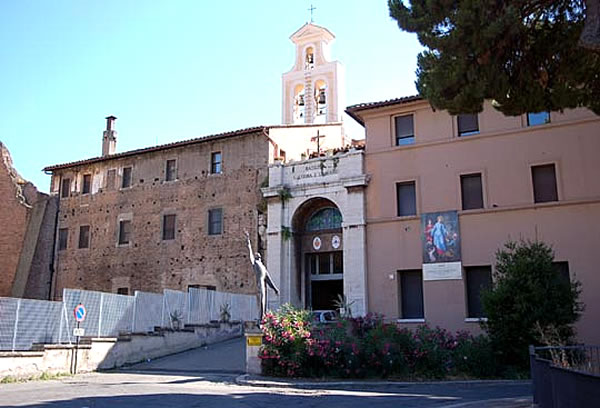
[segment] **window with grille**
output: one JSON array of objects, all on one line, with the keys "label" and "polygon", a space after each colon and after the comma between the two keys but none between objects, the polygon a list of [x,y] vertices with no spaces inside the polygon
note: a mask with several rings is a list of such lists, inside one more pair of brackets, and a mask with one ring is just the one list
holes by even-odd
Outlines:
[{"label": "window with grille", "polygon": [[59,229],[58,238],[58,249],[59,251],[68,249],[67,248],[68,242],[68,228],[61,228]]}]

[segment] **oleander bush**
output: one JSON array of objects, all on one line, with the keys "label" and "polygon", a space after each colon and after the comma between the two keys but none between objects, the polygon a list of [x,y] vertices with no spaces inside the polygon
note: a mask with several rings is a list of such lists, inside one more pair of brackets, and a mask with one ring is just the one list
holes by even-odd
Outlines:
[{"label": "oleander bush", "polygon": [[262,361],[263,373],[274,376],[295,377],[322,377],[363,378],[386,377],[410,379],[477,378],[495,377],[499,374],[489,339],[485,335],[473,336],[465,332],[452,333],[440,328],[433,328],[423,325],[414,330],[400,328],[396,325],[384,322],[383,316],[371,314],[364,317],[342,319],[336,322],[327,324],[312,324],[309,311],[297,309],[285,304],[278,312],[265,314],[262,324],[264,343],[259,355]]}]

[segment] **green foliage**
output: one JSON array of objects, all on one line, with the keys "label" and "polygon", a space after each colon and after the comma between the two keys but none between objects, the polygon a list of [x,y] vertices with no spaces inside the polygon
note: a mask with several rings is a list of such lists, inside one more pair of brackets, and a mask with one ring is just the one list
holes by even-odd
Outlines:
[{"label": "green foliage", "polygon": [[508,243],[496,253],[496,264],[493,278],[494,282],[492,290],[482,292],[482,303],[488,319],[483,325],[489,335],[498,358],[502,363],[520,369],[526,369],[528,365],[528,345],[540,343],[535,327],[554,327],[560,337],[568,342],[572,340],[574,335],[573,325],[578,319],[584,307],[578,300],[580,289],[580,283],[576,281],[568,282],[553,265],[553,251],[546,243],[522,241]]},{"label": "green foliage", "polygon": [[284,241],[288,241],[292,236],[292,233],[290,227],[284,226],[282,226],[281,229],[281,234],[282,238]]},{"label": "green foliage", "polygon": [[584,0],[565,0],[547,1],[525,0],[505,2],[493,0],[430,1],[412,0],[406,7],[403,0],[388,0],[390,13],[401,29],[418,35],[419,40],[427,49],[418,56],[417,89],[435,108],[448,110],[452,114],[481,112],[484,99],[492,99],[496,108],[507,115],[518,115],[528,112],[550,111],[585,106],[600,115],[600,53],[577,46],[586,18]]},{"label": "green foliage", "polygon": [[411,379],[422,379],[456,377],[493,377],[498,373],[489,341],[485,336],[474,337],[466,333],[452,334],[442,329],[423,326],[413,331],[384,322],[383,316],[370,314],[363,317],[344,319],[331,324],[311,325],[309,312],[286,305],[276,313],[267,313],[263,321],[264,344],[259,355],[262,360],[263,372],[268,375],[296,377],[337,377],[348,378],[389,377]]},{"label": "green foliage", "polygon": [[285,186],[278,191],[278,195],[282,203],[282,204],[292,198],[292,195],[290,190],[289,187]]}]

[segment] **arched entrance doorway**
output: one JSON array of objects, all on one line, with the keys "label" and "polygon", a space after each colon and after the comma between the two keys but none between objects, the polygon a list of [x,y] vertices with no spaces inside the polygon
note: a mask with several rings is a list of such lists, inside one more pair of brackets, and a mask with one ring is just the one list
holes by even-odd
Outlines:
[{"label": "arched entrance doorway", "polygon": [[335,309],[335,302],[344,292],[344,285],[342,215],[336,204],[326,198],[314,198],[301,205],[294,215],[293,224],[295,235],[297,262],[297,269],[300,273],[299,280],[303,289],[301,294],[302,302],[305,307],[315,310],[328,310]]}]

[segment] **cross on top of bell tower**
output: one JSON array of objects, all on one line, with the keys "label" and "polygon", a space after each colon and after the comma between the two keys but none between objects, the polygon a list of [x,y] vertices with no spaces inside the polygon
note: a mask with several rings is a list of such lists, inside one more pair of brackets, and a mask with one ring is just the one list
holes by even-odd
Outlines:
[{"label": "cross on top of bell tower", "polygon": [[313,15],[313,11],[316,10],[316,7],[315,7],[311,4],[310,8],[308,9],[310,12],[310,23],[313,23],[314,22]]}]

